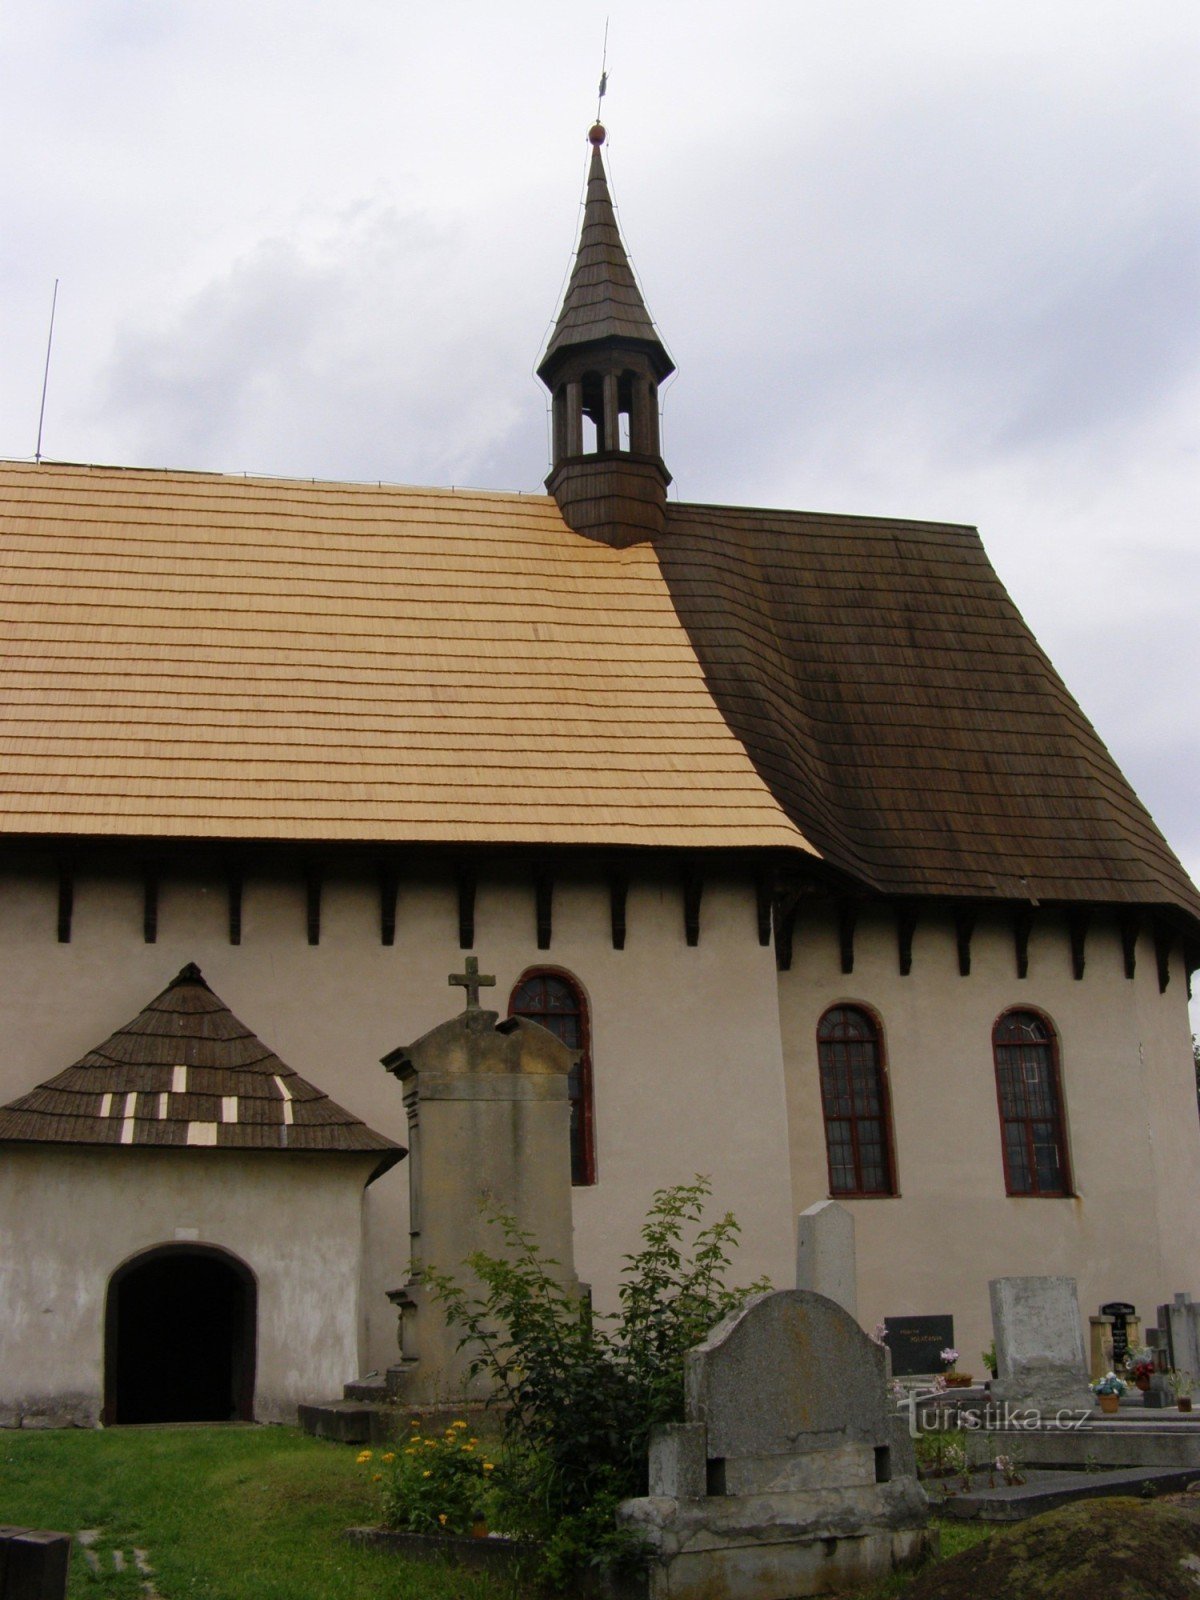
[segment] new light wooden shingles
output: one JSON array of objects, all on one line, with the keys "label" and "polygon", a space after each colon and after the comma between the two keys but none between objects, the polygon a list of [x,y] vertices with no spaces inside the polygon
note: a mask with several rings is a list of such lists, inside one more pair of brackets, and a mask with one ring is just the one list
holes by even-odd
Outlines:
[{"label": "new light wooden shingles", "polygon": [[252,480],[208,475],[16,464],[0,467],[0,621],[5,641],[0,716],[0,829],[13,833],[485,842],[808,847],[718,712],[649,547],[620,552],[572,536],[548,497]]}]

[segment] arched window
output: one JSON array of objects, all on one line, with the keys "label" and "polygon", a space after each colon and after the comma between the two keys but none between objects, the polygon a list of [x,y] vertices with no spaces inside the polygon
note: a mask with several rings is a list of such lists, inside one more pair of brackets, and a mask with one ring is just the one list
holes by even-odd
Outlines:
[{"label": "arched window", "polygon": [[1055,1034],[1046,1019],[1032,1011],[1014,1010],[1001,1015],[992,1033],[1007,1194],[1013,1195],[1064,1196],[1072,1193],[1062,1108]]},{"label": "arched window", "polygon": [[838,1195],[891,1195],[896,1192],[892,1154],[890,1110],[879,1027],[864,1009],[841,1005],[826,1012],[818,1025],[818,1053],[831,1194]]},{"label": "arched window", "polygon": [[522,975],[511,996],[508,1015],[527,1018],[540,1024],[556,1035],[571,1050],[579,1052],[579,1061],[568,1075],[572,1184],[582,1186],[595,1184],[596,1176],[590,1035],[586,1002],[580,987],[567,973],[551,969],[533,969]]}]

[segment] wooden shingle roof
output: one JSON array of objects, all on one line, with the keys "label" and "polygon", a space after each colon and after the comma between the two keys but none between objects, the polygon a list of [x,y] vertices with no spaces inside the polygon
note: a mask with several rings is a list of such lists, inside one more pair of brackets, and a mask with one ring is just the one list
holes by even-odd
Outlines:
[{"label": "wooden shingle roof", "polygon": [[0,464],[0,834],[614,846],[806,846],[716,708],[649,546],[617,551],[573,535],[550,497],[283,481],[44,464]]},{"label": "wooden shingle roof", "polygon": [[0,1109],[0,1141],[85,1145],[324,1152],[379,1153],[375,1177],[403,1158],[405,1148],[370,1128],[280,1061],[211,991],[196,966],[189,964],[137,1017],[71,1067]]},{"label": "wooden shingle roof", "polygon": [[712,506],[671,504],[659,550],[664,576],[718,705],[793,820],[824,857],[864,883],[888,893],[1168,905],[1200,918],[1200,895],[1032,635],[996,575],[974,528]]},{"label": "wooden shingle roof", "polygon": [[537,373],[548,383],[554,366],[568,349],[602,345],[610,341],[636,343],[650,354],[661,380],[675,368],[654,326],[631,267],[618,228],[599,145],[593,145],[582,225],[576,256],[560,312]]}]

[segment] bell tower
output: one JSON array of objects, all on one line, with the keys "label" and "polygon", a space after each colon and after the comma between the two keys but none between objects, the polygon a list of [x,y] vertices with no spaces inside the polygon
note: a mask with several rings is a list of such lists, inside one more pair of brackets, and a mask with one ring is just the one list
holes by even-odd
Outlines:
[{"label": "bell tower", "polygon": [[553,465],[545,484],[573,531],[620,548],[661,534],[665,523],[666,489],[671,480],[660,454],[658,387],[675,368],[645,306],[619,234],[601,152],[606,130],[598,123],[589,131],[592,153],[582,229],[567,291],[548,347],[537,371],[553,396]]}]

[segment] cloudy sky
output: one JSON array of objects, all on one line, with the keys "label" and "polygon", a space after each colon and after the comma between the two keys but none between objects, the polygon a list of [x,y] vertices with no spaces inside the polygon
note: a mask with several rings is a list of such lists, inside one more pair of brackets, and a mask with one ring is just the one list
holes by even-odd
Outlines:
[{"label": "cloudy sky", "polygon": [[[1200,878],[1200,736],[1196,716],[1197,498],[1200,9],[1193,0],[842,0],[841,4],[608,0],[609,156],[622,225],[650,307],[680,368],[665,398],[665,452],[682,498],[974,522],[1019,605],[1192,872]],[[0,455],[33,455],[52,285],[61,278],[43,449],[53,459],[535,490],[546,470],[546,407],[532,371],[557,305],[576,231],[607,9],[563,0],[339,0],[7,0],[1,9]]]}]

